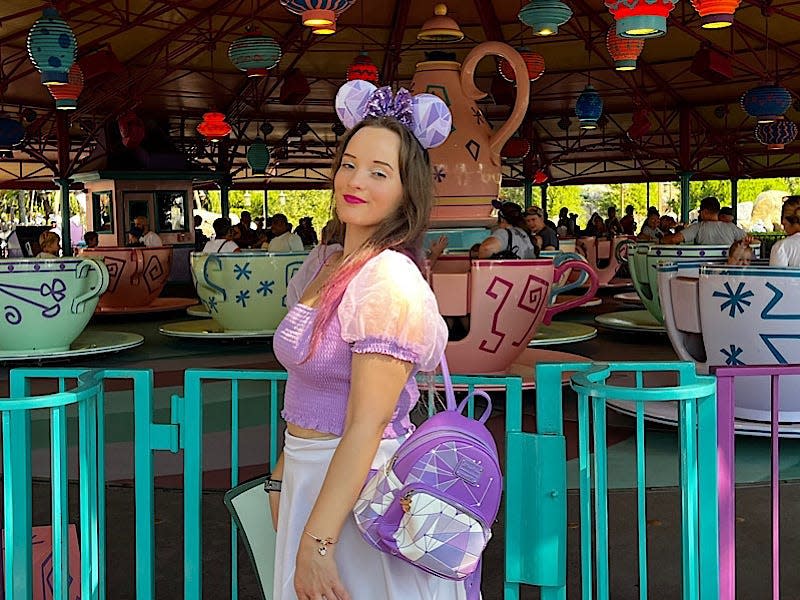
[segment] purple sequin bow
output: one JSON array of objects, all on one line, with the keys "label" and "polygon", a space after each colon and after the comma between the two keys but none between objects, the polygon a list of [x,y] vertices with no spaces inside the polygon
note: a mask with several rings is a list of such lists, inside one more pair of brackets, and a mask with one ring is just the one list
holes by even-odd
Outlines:
[{"label": "purple sequin bow", "polygon": [[339,90],[336,97],[336,112],[343,125],[349,129],[364,119],[370,117],[392,117],[396,119],[412,132],[425,149],[440,146],[448,137],[452,128],[452,116],[446,104],[437,96],[426,93],[413,95],[403,87],[393,94],[389,87],[376,88],[374,84],[361,80],[354,80],[346,83]]},{"label": "purple sequin bow", "polygon": [[377,88],[371,96],[367,104],[365,117],[394,117],[399,121],[407,128],[413,131],[414,117],[412,103],[412,96],[410,92],[404,88],[400,88],[395,95],[389,86]]}]

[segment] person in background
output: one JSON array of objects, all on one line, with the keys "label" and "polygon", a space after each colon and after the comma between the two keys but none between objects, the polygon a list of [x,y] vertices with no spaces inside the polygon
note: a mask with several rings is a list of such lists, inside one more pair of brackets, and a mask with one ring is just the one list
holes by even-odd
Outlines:
[{"label": "person in background", "polygon": [[604,222],[601,216],[595,211],[591,216],[583,235],[590,237],[604,236],[606,234],[606,230]]},{"label": "person in background", "polygon": [[304,249],[303,242],[297,234],[291,232],[287,217],[281,213],[272,214],[272,222],[271,229],[274,237],[268,244],[267,250],[270,252],[302,252]]},{"label": "person in background", "polygon": [[127,233],[127,238],[126,247],[144,247],[145,245],[141,240],[144,232],[140,227],[132,226]]},{"label": "person in background", "polygon": [[45,231],[40,234],[39,239],[40,252],[36,256],[36,258],[47,259],[58,258],[61,250],[60,243],[60,236],[52,231]]},{"label": "person in background", "polygon": [[722,207],[719,212],[719,221],[723,222],[734,223],[734,215],[732,207]]},{"label": "person in background", "polygon": [[495,255],[510,249],[520,258],[528,259],[536,258],[537,254],[536,248],[525,229],[525,220],[522,214],[522,208],[516,203],[493,200],[492,205],[498,209],[498,220],[497,227],[487,239],[482,242],[478,254],[481,259],[491,258]]},{"label": "person in background", "polygon": [[203,249],[205,245],[209,240],[209,239],[203,232],[201,228],[203,221],[202,217],[199,215],[194,215],[193,219],[194,225],[194,230],[195,242],[194,240],[195,251],[199,251]]},{"label": "person in background", "polygon": [[87,248],[94,248],[98,247],[99,243],[99,236],[97,232],[93,231],[89,231],[84,234],[84,238],[83,238]]},{"label": "person in background", "polygon": [[148,219],[143,216],[137,216],[134,220],[134,226],[142,231],[141,239],[140,240],[145,247],[159,247],[164,245],[162,239],[154,232],[150,230]]},{"label": "person in background", "polygon": [[782,208],[781,222],[786,233],[787,237],[774,243],[770,252],[770,266],[793,267],[800,267],[800,195],[785,196]]},{"label": "person in background", "polygon": [[449,242],[447,236],[441,235],[438,239],[431,244],[427,251],[428,267],[429,272],[432,272],[439,258],[447,247]]},{"label": "person in background", "polygon": [[260,233],[265,230],[264,229],[264,217],[259,216],[254,219],[253,220],[256,226],[255,231],[257,232],[255,233]]},{"label": "person in background", "polygon": [[309,216],[301,217],[297,227],[295,228],[294,233],[298,235],[302,241],[304,247],[311,248],[319,243],[316,231],[314,229],[312,223],[313,218]]},{"label": "person in background", "polygon": [[727,263],[729,265],[745,266],[750,265],[751,261],[753,258],[753,251],[749,244],[753,239],[746,237],[742,239],[734,242],[733,243],[728,250]]},{"label": "person in background", "polygon": [[678,244],[682,243],[702,245],[723,245],[728,246],[745,237],[745,232],[733,223],[720,221],[719,216],[720,207],[719,202],[715,197],[709,196],[701,200],[699,212],[700,220],[675,233],[663,236],[662,243],[667,244]]},{"label": "person in background", "polygon": [[524,214],[525,226],[539,250],[559,250],[559,241],[555,231],[548,226],[545,222],[542,208],[537,206],[531,206],[526,209]]},{"label": "person in background", "polygon": [[663,234],[659,227],[660,219],[659,212],[651,207],[646,220],[637,236],[637,240],[646,241],[658,241],[662,238]]},{"label": "person in background", "polygon": [[574,234],[574,223],[569,215],[567,207],[562,207],[559,212],[559,217],[557,223],[556,232],[560,237],[573,236]]},{"label": "person in background", "polygon": [[623,234],[632,235],[636,235],[636,222],[634,218],[634,207],[630,204],[625,207],[625,214],[619,222],[620,227]]},{"label": "person in background", "polygon": [[617,215],[616,207],[610,205],[607,209],[607,218],[604,223],[605,233],[611,236],[616,235],[622,232],[622,228]]},{"label": "person in background", "polygon": [[232,236],[231,240],[235,241],[240,248],[249,248],[254,246],[258,238],[256,233],[251,226],[251,216],[250,212],[245,210],[240,213],[240,222],[231,228]]},{"label": "person in background", "polygon": [[674,217],[665,214],[660,217],[658,227],[662,235],[662,236],[674,233],[677,229],[677,223]]},{"label": "person in background", "polygon": [[214,229],[215,235],[214,239],[207,241],[201,252],[210,254],[214,253],[233,252],[240,252],[241,250],[237,244],[230,239],[231,231],[231,223],[229,219],[221,217],[214,220],[212,225]]}]

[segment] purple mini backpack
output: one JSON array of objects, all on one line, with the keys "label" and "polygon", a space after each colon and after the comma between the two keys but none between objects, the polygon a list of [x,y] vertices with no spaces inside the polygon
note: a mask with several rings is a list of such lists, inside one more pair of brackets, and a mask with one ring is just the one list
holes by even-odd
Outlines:
[{"label": "purple mini backpack", "polygon": [[[475,390],[457,405],[446,362],[443,356],[441,365],[445,383],[447,408],[428,419],[406,439],[387,463],[372,475],[361,492],[353,511],[356,522],[364,537],[375,548],[398,557],[421,569],[443,578],[465,581],[468,599],[478,598],[480,593],[480,558],[491,537],[491,526],[497,517],[503,486],[497,450],[494,440],[484,424],[491,412],[491,400],[486,392]],[[488,401],[487,409],[479,419],[470,419],[462,414],[471,395],[479,395]]]}]

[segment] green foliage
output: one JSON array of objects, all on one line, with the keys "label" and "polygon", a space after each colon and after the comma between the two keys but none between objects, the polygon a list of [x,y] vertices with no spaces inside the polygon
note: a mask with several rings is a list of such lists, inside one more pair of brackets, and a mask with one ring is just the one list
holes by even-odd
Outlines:
[{"label": "green foliage", "polygon": [[[276,213],[283,213],[294,226],[298,224],[301,217],[308,216],[312,217],[314,227],[319,231],[331,217],[331,192],[327,190],[313,190],[291,191],[269,190],[267,194],[267,207],[264,203],[264,190],[249,191],[237,190],[230,190],[229,195],[230,212],[235,222],[242,210],[248,210],[253,218],[264,215],[265,211],[270,216]],[[197,195],[201,208],[217,215],[221,214],[221,204],[220,191],[199,192]]]}]

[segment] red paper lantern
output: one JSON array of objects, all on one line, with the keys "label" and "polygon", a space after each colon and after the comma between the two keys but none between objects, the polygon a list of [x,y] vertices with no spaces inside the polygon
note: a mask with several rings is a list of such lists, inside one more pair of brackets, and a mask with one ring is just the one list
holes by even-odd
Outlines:
[{"label": "red paper lantern", "polygon": [[[540,54],[531,51],[527,48],[523,47],[518,50],[526,65],[530,81],[535,81],[541,77],[545,70],[545,60]],[[500,59],[499,66],[499,73],[507,82],[515,82],[515,75],[514,70],[510,63],[505,59]]]},{"label": "red paper lantern", "polygon": [[701,27],[708,29],[714,29],[727,27],[732,25],[734,18],[734,14],[739,5],[741,0],[692,0],[692,4],[700,17]]},{"label": "red paper lantern", "polygon": [[549,180],[549,177],[545,171],[539,168],[534,175],[533,179],[533,183],[537,185],[541,185],[545,183]]},{"label": "red paper lantern", "polygon": [[607,48],[615,63],[615,69],[620,71],[635,70],[637,61],[643,49],[644,43],[644,38],[625,38],[617,35],[616,26],[612,25],[607,32],[606,41]]},{"label": "red paper lantern", "polygon": [[647,108],[641,108],[634,111],[632,118],[632,125],[628,128],[627,132],[629,139],[639,139],[648,133],[652,126],[649,119]]},{"label": "red paper lantern", "polygon": [[77,100],[81,93],[84,87],[84,77],[79,65],[76,61],[70,69],[68,75],[68,81],[65,85],[52,86],[48,86],[51,95],[55,100],[57,110],[75,110],[77,107]]},{"label": "red paper lantern", "polygon": [[231,126],[225,120],[225,114],[216,112],[208,112],[203,115],[203,121],[197,127],[197,131],[207,139],[212,142],[217,142],[221,139],[228,136],[231,131]]},{"label": "red paper lantern", "polygon": [[531,146],[530,142],[525,138],[512,137],[506,142],[501,151],[501,157],[508,159],[522,159],[530,152]]},{"label": "red paper lantern", "polygon": [[347,76],[347,81],[358,80],[363,80],[378,85],[379,81],[379,70],[372,60],[366,52],[361,52],[348,67]]}]

